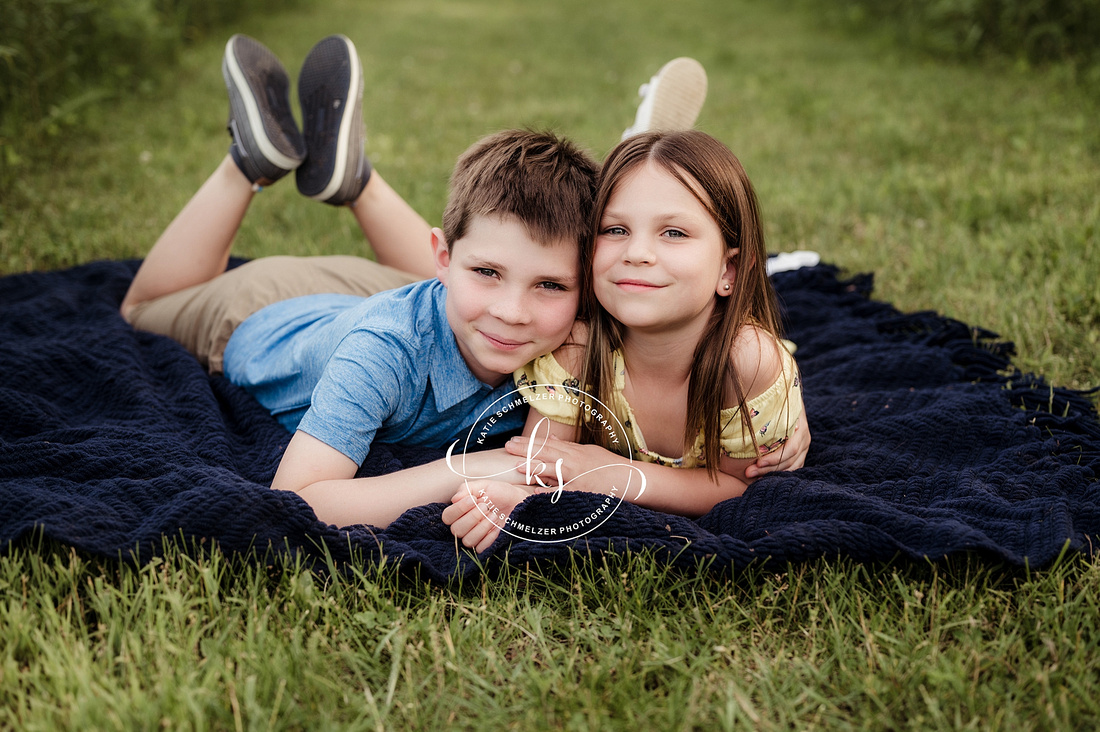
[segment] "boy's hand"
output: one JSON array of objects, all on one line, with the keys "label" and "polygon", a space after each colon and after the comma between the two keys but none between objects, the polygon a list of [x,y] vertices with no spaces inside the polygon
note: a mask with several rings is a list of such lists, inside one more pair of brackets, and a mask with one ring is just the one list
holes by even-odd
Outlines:
[{"label": "boy's hand", "polygon": [[464,545],[480,553],[486,550],[496,539],[507,518],[518,504],[532,493],[521,486],[495,480],[472,480],[459,488],[452,498],[452,504],[443,511],[442,520],[450,526],[452,534],[461,540]]},{"label": "boy's hand", "polygon": [[751,480],[772,472],[798,469],[804,465],[806,456],[811,442],[811,437],[805,410],[804,410],[787,442],[777,449],[760,457],[756,462],[745,469],[745,477]]}]

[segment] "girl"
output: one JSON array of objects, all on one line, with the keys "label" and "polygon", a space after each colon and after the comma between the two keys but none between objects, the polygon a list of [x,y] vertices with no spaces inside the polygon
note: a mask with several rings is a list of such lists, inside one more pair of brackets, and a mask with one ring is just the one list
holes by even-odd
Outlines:
[{"label": "girl", "polygon": [[[606,493],[611,482],[603,466],[624,462],[609,451],[611,437],[598,421],[578,419],[579,410],[568,401],[539,398],[544,393],[578,386],[614,412],[632,446],[633,466],[645,475],[645,492],[627,499],[656,510],[691,516],[702,515],[720,501],[739,495],[760,472],[754,464],[764,453],[774,455],[802,425],[797,445],[807,440],[798,370],[782,340],[775,296],[765,271],[766,251],[755,193],[739,161],[725,145],[699,131],[636,134],[619,144],[604,163],[596,203],[595,253],[588,274],[597,303],[586,325],[578,324],[566,345],[530,364],[517,378],[532,407],[524,436],[511,439],[506,449],[520,458],[532,453],[548,465],[559,464],[569,489]],[[475,502],[475,494],[506,516],[532,489],[496,481],[477,481],[457,491],[443,518],[466,545],[484,551],[501,530]],[[806,451],[800,447],[781,459],[781,468],[800,468]],[[549,440],[533,434],[544,416],[549,419]]]}]

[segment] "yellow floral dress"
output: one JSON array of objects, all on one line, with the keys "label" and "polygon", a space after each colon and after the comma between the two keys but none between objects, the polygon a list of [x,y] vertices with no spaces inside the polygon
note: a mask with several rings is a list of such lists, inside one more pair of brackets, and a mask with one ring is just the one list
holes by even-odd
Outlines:
[{"label": "yellow floral dress", "polygon": [[[720,438],[720,451],[732,459],[751,459],[773,451],[785,443],[796,425],[803,410],[801,379],[791,351],[794,345],[783,340],[781,373],[770,387],[747,403],[756,440],[756,449],[751,435],[744,430],[738,407],[725,408],[721,413],[722,432]],[[545,417],[563,424],[575,425],[585,401],[576,397],[579,381],[558,363],[552,354],[546,354],[525,365],[514,373],[515,384],[529,405]],[[648,449],[633,412],[623,393],[625,386],[625,368],[620,351],[613,353],[616,378],[609,407],[625,432],[634,457],[641,460],[677,468],[706,467],[703,455],[704,436],[701,430],[690,449],[680,458],[665,457]]]}]

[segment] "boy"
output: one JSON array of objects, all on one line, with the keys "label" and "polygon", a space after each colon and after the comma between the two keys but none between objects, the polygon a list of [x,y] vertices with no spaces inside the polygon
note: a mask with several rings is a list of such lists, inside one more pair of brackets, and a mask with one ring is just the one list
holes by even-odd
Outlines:
[{"label": "boy", "polygon": [[[234,140],[228,156],[162,234],[140,268],[119,309],[135,327],[175,337],[210,368],[249,390],[292,434],[271,488],[298,492],[324,521],[337,524],[367,523],[385,526],[410,507],[449,500],[459,479],[441,462],[373,478],[353,479],[374,440],[443,448],[461,437],[481,411],[512,389],[511,374],[526,362],[561,345],[572,327],[581,291],[580,262],[586,255],[597,165],[574,145],[549,135],[515,131],[496,134],[472,146],[456,163],[442,229],[431,229],[371,168],[363,153],[361,114],[362,76],[354,45],[341,35],[322,39],[307,56],[298,81],[304,132],[299,134],[289,107],[287,73],[272,53],[253,39],[238,35],[228,41],[223,67],[231,104],[229,128]],[[233,239],[254,193],[293,170],[301,193],[334,205],[349,204],[382,265],[357,257],[263,258],[225,272]],[[487,474],[515,468],[515,458],[498,451],[476,456],[473,472]],[[502,431],[522,427],[521,413],[496,425]],[[416,241],[430,240],[430,252]]]}]

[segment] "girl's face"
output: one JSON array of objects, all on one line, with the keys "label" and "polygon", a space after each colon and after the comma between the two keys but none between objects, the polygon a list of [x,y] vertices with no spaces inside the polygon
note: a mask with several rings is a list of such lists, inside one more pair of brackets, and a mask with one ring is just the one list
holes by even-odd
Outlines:
[{"label": "girl's face", "polygon": [[692,193],[672,175],[653,163],[644,163],[621,180],[602,214],[596,242],[593,264],[594,292],[601,305],[615,318],[629,328],[649,332],[672,331],[696,326],[701,331],[713,309],[715,296],[728,296],[726,284],[732,285],[734,272],[729,259],[737,251],[727,249],[717,223]]}]

